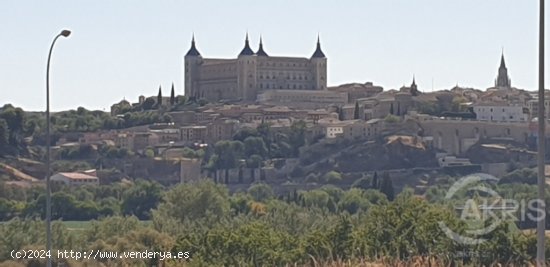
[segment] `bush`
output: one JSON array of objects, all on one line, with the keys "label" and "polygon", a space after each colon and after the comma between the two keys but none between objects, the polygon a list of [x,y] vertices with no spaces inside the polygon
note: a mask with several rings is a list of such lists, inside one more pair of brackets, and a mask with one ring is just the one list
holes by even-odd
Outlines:
[{"label": "bush", "polygon": [[306,176],[305,181],[307,183],[315,183],[319,182],[319,178],[317,174],[313,173],[310,173]]},{"label": "bush", "polygon": [[386,116],[384,120],[387,123],[398,123],[400,120],[401,119],[397,116],[389,114],[389,115]]},{"label": "bush", "polygon": [[264,202],[269,199],[273,198],[274,194],[272,188],[268,184],[262,183],[258,183],[260,184],[255,184],[249,187],[248,192],[252,197],[255,201]]},{"label": "bush", "polygon": [[329,171],[331,172],[328,172],[323,176],[322,181],[325,183],[333,184],[334,183],[338,183],[342,181],[342,176],[339,172],[333,171]]}]

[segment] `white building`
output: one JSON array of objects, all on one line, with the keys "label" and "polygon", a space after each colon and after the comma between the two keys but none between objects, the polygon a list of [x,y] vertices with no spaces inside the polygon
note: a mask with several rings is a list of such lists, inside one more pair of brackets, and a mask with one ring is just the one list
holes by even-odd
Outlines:
[{"label": "white building", "polygon": [[54,175],[49,179],[54,183],[61,183],[70,186],[77,186],[89,184],[92,185],[99,185],[99,178],[91,173],[90,174],[71,172],[62,172]]},{"label": "white building", "polygon": [[523,107],[518,105],[510,105],[506,103],[478,103],[480,104],[475,104],[473,108],[476,115],[476,120],[487,121],[515,122],[523,122],[527,121],[527,115],[523,111]]},{"label": "white building", "polygon": [[463,166],[467,166],[472,165],[469,159],[467,158],[458,158],[454,156],[445,156],[438,158],[439,167],[444,167]]}]

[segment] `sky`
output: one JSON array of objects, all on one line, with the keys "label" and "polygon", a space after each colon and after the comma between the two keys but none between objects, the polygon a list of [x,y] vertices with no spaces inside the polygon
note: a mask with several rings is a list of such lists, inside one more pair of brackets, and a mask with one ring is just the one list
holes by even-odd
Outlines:
[{"label": "sky", "polygon": [[90,109],[109,110],[110,105],[123,99],[136,103],[139,95],[155,96],[160,85],[167,96],[173,82],[178,94],[183,94],[183,57],[189,48],[192,34],[195,34],[197,47],[203,57],[235,58],[243,47],[245,35],[248,30],[252,49],[257,50],[260,33],[263,37],[264,49],[269,55],[309,57],[313,53],[318,33],[321,39],[322,48],[328,59],[328,86],[354,82],[363,83],[370,81],[386,90],[410,84],[414,75],[421,91],[448,89],[456,85],[484,89],[493,86],[503,49],[508,70],[513,86],[536,91],[538,63],[538,1],[498,0],[344,0],[340,1],[318,0],[283,0],[183,1],[173,0],[139,1],[135,0],[53,1],[3,0],[0,4],[0,105],[8,103],[33,111],[45,110],[45,81],[47,56],[52,39],[63,29],[71,29],[71,37],[59,39],[54,48],[51,66],[51,108],[55,111],[73,109],[82,106]]}]

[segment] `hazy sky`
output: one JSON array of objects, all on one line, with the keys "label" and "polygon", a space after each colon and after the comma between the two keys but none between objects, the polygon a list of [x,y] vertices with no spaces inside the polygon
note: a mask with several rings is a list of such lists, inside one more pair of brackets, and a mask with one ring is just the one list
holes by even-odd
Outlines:
[{"label": "hazy sky", "polygon": [[105,109],[124,98],[136,103],[138,95],[155,96],[160,84],[166,96],[173,81],[178,94],[183,94],[183,56],[189,48],[192,32],[196,35],[197,46],[203,57],[235,58],[243,46],[244,38],[247,29],[254,51],[262,33],[265,51],[271,55],[281,55],[310,57],[314,50],[317,34],[320,33],[323,50],[328,58],[328,85],[337,85],[342,83],[371,81],[389,90],[410,83],[414,73],[420,90],[452,88],[456,84],[484,89],[494,84],[502,47],[513,86],[533,90],[537,87],[537,67],[538,1],[502,0],[384,0],[325,1],[321,0],[180,1],[172,0],[138,1],[132,0],[48,1],[2,0],[0,5],[0,105],[11,103],[29,110],[45,110],[45,72],[48,49],[53,38],[62,28],[73,30],[71,37],[57,41],[52,61],[51,84],[52,110],[76,109],[79,105],[92,109]]}]

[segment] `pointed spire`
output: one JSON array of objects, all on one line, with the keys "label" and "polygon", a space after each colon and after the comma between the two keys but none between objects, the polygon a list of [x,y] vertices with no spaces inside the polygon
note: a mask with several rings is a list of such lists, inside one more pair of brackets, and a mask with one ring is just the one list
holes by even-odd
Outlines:
[{"label": "pointed spire", "polygon": [[502,49],[501,59],[500,68],[506,68],[504,57],[503,51]]},{"label": "pointed spire", "polygon": [[412,96],[417,96],[419,93],[418,88],[416,84],[415,78],[415,74],[413,74],[413,79],[412,83],[410,87],[410,92]]},{"label": "pointed spire", "polygon": [[246,34],[245,45],[243,49],[240,53],[239,56],[246,55],[253,55],[254,53],[252,49],[251,49],[249,45],[248,32]]},{"label": "pointed spire", "polygon": [[268,56],[268,54],[264,51],[263,46],[262,37],[260,34],[259,48],[257,52],[256,51],[256,55],[261,56]]},{"label": "pointed spire", "polygon": [[495,87],[504,88],[510,88],[511,86],[511,81],[508,75],[507,69],[505,63],[503,50],[501,56],[501,61],[500,66],[498,70],[498,75],[495,83]]},{"label": "pointed spire", "polygon": [[200,54],[198,50],[196,48],[195,43],[195,39],[194,34],[193,32],[192,38],[191,47],[187,53],[186,56],[200,56]]},{"label": "pointed spire", "polygon": [[318,33],[317,45],[316,49],[312,56],[312,58],[325,58],[325,56],[321,49],[320,41],[320,37]]}]

